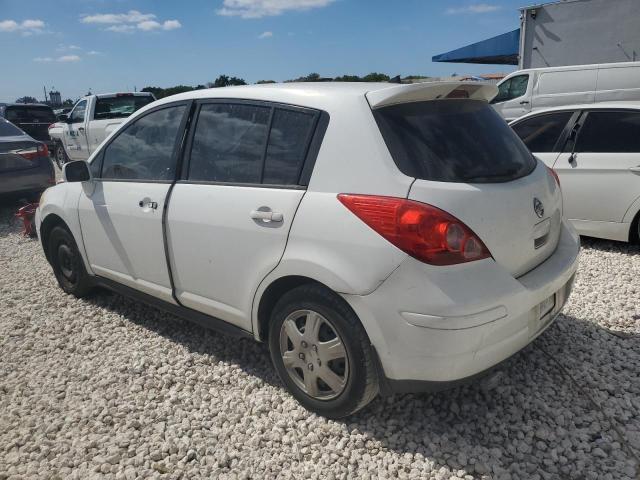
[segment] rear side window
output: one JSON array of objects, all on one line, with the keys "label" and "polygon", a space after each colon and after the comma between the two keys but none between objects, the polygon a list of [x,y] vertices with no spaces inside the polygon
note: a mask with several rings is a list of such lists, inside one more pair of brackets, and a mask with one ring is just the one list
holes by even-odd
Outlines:
[{"label": "rear side window", "polygon": [[94,114],[94,119],[98,120],[103,119],[125,118],[146,105],[154,101],[151,96],[133,95],[120,95],[120,96],[97,98]]},{"label": "rear side window", "polygon": [[303,167],[311,137],[313,133],[315,122],[315,114],[289,110],[275,109],[270,131],[262,183],[278,185],[293,185],[297,184]]},{"label": "rear side window", "polygon": [[227,104],[214,103],[202,105],[198,118],[192,146],[188,176],[189,180],[236,183],[260,183],[263,157],[267,140],[269,120],[271,111],[269,107],[239,104]]},{"label": "rear side window", "polygon": [[15,126],[11,123],[3,119],[0,119],[0,137],[19,136],[24,135],[24,132]]},{"label": "rear side window", "polygon": [[262,105],[210,103],[202,105],[197,122],[192,144],[188,176],[188,180],[228,183],[282,185],[298,185],[308,152],[318,116],[317,112],[309,110],[281,108]]},{"label": "rear side window", "polygon": [[426,180],[449,182],[490,183],[508,181],[528,175],[535,168],[536,162],[527,148],[509,126],[486,102],[477,100],[437,100],[403,104],[380,108],[374,111],[374,115],[391,155],[399,169],[406,175]]},{"label": "rear side window", "polygon": [[56,121],[55,116],[51,108],[46,106],[38,107],[37,106],[31,107],[11,106],[6,108],[5,117],[8,121],[19,123],[53,123]]},{"label": "rear side window", "polygon": [[640,113],[631,111],[616,111],[604,112],[594,111],[588,113],[578,137],[576,148],[576,152],[630,153],[640,153]]},{"label": "rear side window", "polygon": [[532,152],[537,152],[541,153],[548,152],[552,152],[567,123],[573,114],[573,111],[568,111],[536,116],[520,122],[512,127],[517,134]]},{"label": "rear side window", "polygon": [[181,105],[161,109],[145,115],[127,126],[106,148],[103,160],[102,175],[103,179],[137,180],[142,181],[166,181],[174,179],[176,165],[175,164],[174,151],[181,123],[186,107]]}]

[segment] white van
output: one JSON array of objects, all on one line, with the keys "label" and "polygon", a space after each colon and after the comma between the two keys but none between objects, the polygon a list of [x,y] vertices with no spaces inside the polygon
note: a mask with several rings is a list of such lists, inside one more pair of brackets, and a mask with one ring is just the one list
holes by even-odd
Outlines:
[{"label": "white van", "polygon": [[499,93],[491,102],[496,110],[509,122],[532,111],[550,107],[575,104],[585,104],[610,101],[640,100],[640,62],[616,63],[543,68],[515,71],[498,84]]}]

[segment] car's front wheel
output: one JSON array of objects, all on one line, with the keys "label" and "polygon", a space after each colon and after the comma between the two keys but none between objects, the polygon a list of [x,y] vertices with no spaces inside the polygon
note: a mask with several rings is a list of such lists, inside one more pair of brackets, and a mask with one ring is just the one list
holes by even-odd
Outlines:
[{"label": "car's front wheel", "polygon": [[55,143],[54,158],[57,165],[61,170],[64,164],[68,162],[69,160],[63,145],[62,142],[59,141]]},{"label": "car's front wheel", "polygon": [[285,294],[276,305],[271,316],[269,343],[272,360],[280,377],[296,399],[309,410],[329,418],[340,418],[353,414],[375,398],[378,392],[378,383],[370,345],[365,331],[355,314],[342,298],[324,287],[317,285],[304,285]]},{"label": "car's front wheel", "polygon": [[91,290],[92,286],[91,280],[87,272],[73,236],[67,229],[61,226],[56,226],[51,231],[49,235],[48,242],[49,258],[56,278],[60,286],[64,291],[77,297],[83,297]]}]

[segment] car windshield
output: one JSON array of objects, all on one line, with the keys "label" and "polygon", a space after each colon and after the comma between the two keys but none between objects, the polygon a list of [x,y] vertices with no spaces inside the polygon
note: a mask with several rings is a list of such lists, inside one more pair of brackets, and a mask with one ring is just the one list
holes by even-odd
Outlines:
[{"label": "car windshield", "polygon": [[124,95],[120,96],[98,98],[96,104],[94,119],[126,118],[139,109],[148,104],[154,101],[153,97],[149,95]]},{"label": "car windshield", "polygon": [[441,100],[408,103],[384,107],[374,111],[374,115],[389,150],[398,168],[407,175],[426,180],[450,182],[489,183],[510,181],[527,175],[535,168],[536,162],[527,148],[501,117],[485,101],[461,99],[445,99]]},{"label": "car windshield", "polygon": [[24,135],[24,132],[6,120],[0,119],[0,137],[4,137],[19,136]]},{"label": "car windshield", "polygon": [[5,113],[5,118],[11,122],[28,123],[54,123],[56,120],[55,116],[51,108],[46,106],[7,106]]}]

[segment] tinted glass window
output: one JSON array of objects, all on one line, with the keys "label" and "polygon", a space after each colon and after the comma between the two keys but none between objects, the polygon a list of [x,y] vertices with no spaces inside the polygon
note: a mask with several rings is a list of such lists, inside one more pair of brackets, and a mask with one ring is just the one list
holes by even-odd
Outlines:
[{"label": "tinted glass window", "polygon": [[24,135],[24,132],[6,120],[0,119],[0,137],[17,136]]},{"label": "tinted glass window", "polygon": [[561,112],[536,116],[521,122],[513,126],[514,130],[532,152],[552,152],[554,147],[567,123],[573,114],[570,110],[569,112]]},{"label": "tinted glass window", "polygon": [[390,106],[375,110],[374,114],[389,150],[399,169],[407,175],[427,180],[454,182],[486,183],[512,180],[529,174],[535,167],[535,160],[525,145],[497,113],[485,102],[477,100],[436,100]]},{"label": "tinted glass window", "polygon": [[281,185],[296,185],[305,160],[315,121],[315,116],[310,113],[289,110],[275,109],[273,121],[270,131],[264,172],[263,183]]},{"label": "tinted glass window", "polygon": [[269,118],[272,110],[267,107],[237,104],[215,104],[202,104],[197,122],[191,153],[188,178],[192,180],[239,183],[260,183],[262,164],[267,139]]},{"label": "tinted glass window", "polygon": [[87,104],[86,100],[82,100],[75,106],[71,113],[70,119],[72,123],[79,123],[84,121],[86,109],[86,104]]},{"label": "tinted glass window", "polygon": [[32,107],[10,106],[6,108],[5,115],[6,119],[12,122],[37,123],[55,123],[55,116],[51,108],[45,106],[39,107]]},{"label": "tinted glass window", "polygon": [[174,150],[181,122],[186,106],[176,106],[155,111],[144,116],[126,127],[108,146],[105,151],[102,170],[102,177],[110,179],[149,180],[173,180],[175,171]]},{"label": "tinted glass window", "polygon": [[619,111],[620,112],[590,112],[586,118],[578,137],[576,151],[581,152],[636,153],[640,152],[640,113]]},{"label": "tinted glass window", "polygon": [[518,75],[507,80],[498,85],[499,92],[497,96],[493,99],[492,103],[502,102],[523,96],[526,93],[529,77],[528,75]]},{"label": "tinted glass window", "polygon": [[124,95],[114,97],[98,98],[96,104],[94,115],[94,119],[102,119],[125,118],[149,103],[153,102],[153,98],[150,96],[128,95]]}]

